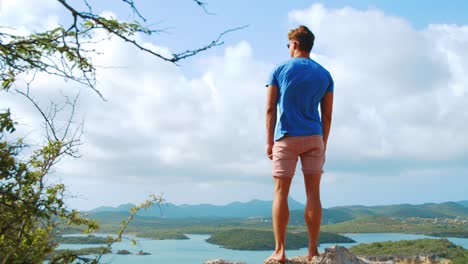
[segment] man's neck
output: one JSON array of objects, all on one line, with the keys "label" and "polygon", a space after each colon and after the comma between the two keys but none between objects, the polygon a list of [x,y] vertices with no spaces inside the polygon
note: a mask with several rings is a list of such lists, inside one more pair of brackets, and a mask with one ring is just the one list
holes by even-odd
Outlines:
[{"label": "man's neck", "polygon": [[311,53],[307,52],[296,50],[293,55],[293,58],[310,58],[310,54]]}]

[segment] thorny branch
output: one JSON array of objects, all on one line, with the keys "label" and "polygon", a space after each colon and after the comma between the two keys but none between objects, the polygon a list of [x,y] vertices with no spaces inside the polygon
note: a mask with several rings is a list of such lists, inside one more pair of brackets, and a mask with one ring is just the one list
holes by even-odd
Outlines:
[{"label": "thorny branch", "polygon": [[[60,148],[57,159],[53,159],[43,171],[48,171],[50,167],[51,167],[61,160],[61,158],[65,155],[75,158],[79,158],[82,156],[78,154],[78,147],[82,145],[81,138],[84,132],[83,129],[83,122],[77,123],[74,120],[76,105],[79,97],[79,93],[72,99],[62,93],[62,95],[65,99],[65,102],[61,105],[51,101],[47,113],[30,94],[30,84],[34,80],[35,74],[31,81],[26,84],[26,90],[25,92],[15,88],[15,91],[26,98],[33,105],[43,118],[46,134],[47,141],[52,142],[61,142]],[[67,111],[69,115],[67,119],[61,127],[58,126],[57,122],[57,114]],[[71,126],[76,125],[76,128]]]},{"label": "thorny branch", "polygon": [[[2,79],[2,88],[8,90],[19,74],[34,70],[57,76],[80,83],[91,88],[104,100],[103,96],[96,87],[96,78],[95,74],[97,66],[93,64],[91,54],[99,53],[94,49],[89,49],[90,44],[96,43],[94,32],[98,30],[104,30],[107,34],[107,39],[115,36],[141,50],[162,60],[178,65],[177,62],[209,49],[223,44],[222,37],[233,31],[245,28],[246,26],[238,27],[224,31],[214,40],[202,47],[168,55],[163,54],[149,48],[144,47],[142,43],[133,38],[136,33],[151,34],[160,32],[163,30],[151,29],[141,24],[137,21],[129,22],[123,22],[112,18],[108,18],[95,14],[88,0],[83,0],[88,11],[78,11],[68,0],[57,0],[70,14],[72,18],[71,24],[66,27],[60,26],[52,30],[27,36],[18,36],[0,31],[0,79]],[[146,23],[144,16],[140,13],[133,0],[120,0],[127,4],[140,20]],[[207,3],[197,0],[192,1],[209,13],[206,8]]]},{"label": "thorny branch", "polygon": [[206,13],[211,15],[215,15],[212,13],[208,12],[207,7],[206,9],[207,4],[208,3],[197,0],[193,0],[194,2],[202,8],[203,8]]}]

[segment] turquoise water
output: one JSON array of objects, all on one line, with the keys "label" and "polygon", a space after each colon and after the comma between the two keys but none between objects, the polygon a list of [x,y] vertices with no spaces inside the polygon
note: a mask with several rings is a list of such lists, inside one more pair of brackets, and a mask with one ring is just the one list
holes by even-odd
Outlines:
[{"label": "turquoise water", "polygon": [[[188,263],[200,264],[207,260],[220,258],[233,261],[242,261],[250,264],[263,263],[263,260],[271,254],[271,251],[242,251],[225,249],[215,245],[210,244],[205,241],[210,235],[186,235],[191,239],[187,240],[154,240],[138,238],[137,245],[132,245],[131,240],[132,236],[128,236],[121,242],[114,244],[112,248],[114,252],[121,249],[126,249],[133,253],[143,250],[152,254],[146,256],[107,254],[102,259],[102,263],[125,264],[133,263],[150,264],[158,263],[165,264],[190,264]],[[343,234],[353,239],[358,243],[337,244],[347,247],[360,243],[371,243],[371,242],[407,240],[425,238],[429,238],[428,236],[420,235],[385,233],[369,233],[365,234]],[[449,238],[450,241],[456,244],[468,249],[468,238]],[[286,252],[288,257],[303,255],[307,254],[307,248],[297,250],[290,250]],[[61,249],[65,248],[74,249],[85,247],[93,247],[101,245],[94,245],[69,244],[58,247]],[[319,249],[321,251],[334,244],[322,244]]]}]

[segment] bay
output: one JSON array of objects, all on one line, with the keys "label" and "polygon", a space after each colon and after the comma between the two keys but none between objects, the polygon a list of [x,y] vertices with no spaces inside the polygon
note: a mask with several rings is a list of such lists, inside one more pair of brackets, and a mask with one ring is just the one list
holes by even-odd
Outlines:
[{"label": "bay", "polygon": [[[123,249],[136,253],[142,250],[151,254],[145,256],[108,254],[101,259],[103,263],[123,264],[136,263],[146,264],[155,263],[187,264],[189,263],[200,264],[209,259],[222,259],[234,261],[241,261],[250,264],[263,263],[263,260],[271,254],[271,251],[243,251],[226,249],[206,242],[205,240],[209,238],[209,235],[201,235],[187,234],[190,240],[156,240],[137,238],[137,244],[132,246],[131,239],[136,238],[132,236],[126,236],[122,242],[115,243],[112,248],[113,252]],[[389,241],[410,240],[424,238],[435,238],[430,236],[420,235],[389,233],[362,233],[358,234],[342,234],[356,240],[358,243],[349,243],[337,244],[342,246],[349,247],[356,244]],[[102,245],[64,244],[59,246],[59,249],[77,249],[87,247],[97,247]],[[468,238],[447,238],[452,242],[465,248],[468,249]],[[296,250],[291,250],[287,251],[287,257],[307,255],[307,248]],[[323,252],[325,248],[336,244],[320,244],[319,251]],[[103,233],[98,236],[106,236]]]}]

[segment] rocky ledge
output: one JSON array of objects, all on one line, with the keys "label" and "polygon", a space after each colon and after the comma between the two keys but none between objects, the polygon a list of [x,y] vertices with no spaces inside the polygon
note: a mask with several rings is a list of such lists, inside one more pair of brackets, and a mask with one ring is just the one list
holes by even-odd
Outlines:
[{"label": "rocky ledge", "polygon": [[[427,256],[405,257],[392,257],[392,256],[381,258],[377,258],[369,257],[365,258],[356,256],[346,248],[341,246],[333,246],[325,249],[325,252],[309,261],[306,256],[293,257],[289,259],[284,263],[272,261],[263,263],[266,264],[398,264],[396,263],[405,264],[448,264],[452,263],[450,260],[442,259],[435,257]],[[246,264],[242,262],[232,262],[220,259],[215,260],[210,260],[202,264]]]}]

